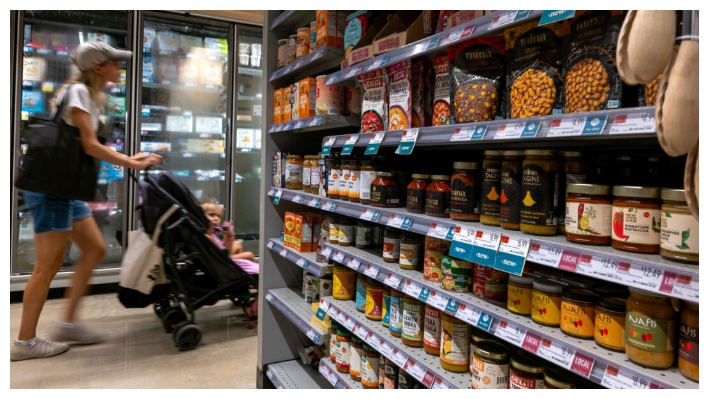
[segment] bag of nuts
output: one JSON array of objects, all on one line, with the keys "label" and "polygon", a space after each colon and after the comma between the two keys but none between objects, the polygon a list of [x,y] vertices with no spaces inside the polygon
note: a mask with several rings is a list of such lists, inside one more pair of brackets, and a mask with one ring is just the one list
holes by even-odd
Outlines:
[{"label": "bag of nuts", "polygon": [[451,85],[452,123],[481,122],[503,117],[504,112],[500,112],[500,101],[504,89],[505,69],[505,49],[503,36],[492,36],[494,37],[477,38],[449,47],[449,72]]},{"label": "bag of nuts", "polygon": [[509,95],[509,118],[521,118],[554,114],[561,114],[563,110],[563,43],[563,37],[567,30],[568,23],[563,21],[537,27],[538,20],[533,21],[507,29],[504,34],[505,38],[507,69],[507,91]]},{"label": "bag of nuts", "polygon": [[564,113],[586,112],[607,109],[618,108],[622,105],[623,85],[616,66],[616,49],[619,35],[623,20],[623,11],[576,11],[575,17],[571,20],[566,49],[565,104]]}]

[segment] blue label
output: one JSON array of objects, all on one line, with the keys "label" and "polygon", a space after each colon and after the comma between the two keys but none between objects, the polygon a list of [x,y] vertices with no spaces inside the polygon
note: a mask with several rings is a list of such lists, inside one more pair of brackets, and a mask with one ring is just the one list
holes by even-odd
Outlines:
[{"label": "blue label", "polygon": [[432,40],[431,40],[428,45],[426,49],[426,51],[429,51],[433,49],[438,45],[439,39],[437,38]]},{"label": "blue label", "polygon": [[[344,48],[346,49],[350,47],[350,46],[354,47],[359,41],[363,34],[362,24],[360,19],[356,17],[362,13],[366,14],[366,11],[361,11],[352,15],[348,16],[346,27],[344,33]],[[366,15],[365,18],[366,21]]]},{"label": "blue label", "polygon": [[474,261],[473,256],[473,252],[474,252],[472,244],[465,243],[457,241],[452,241],[449,253],[450,256],[461,259],[470,261]]},{"label": "blue label", "polygon": [[476,127],[472,137],[471,136],[471,140],[482,140],[486,133],[488,129],[488,125],[482,125],[484,126],[480,126]]},{"label": "blue label", "polygon": [[415,143],[416,142],[409,142],[405,143],[400,143],[395,153],[399,155],[409,155],[412,153]]},{"label": "blue label", "polygon": [[423,287],[418,297],[418,300],[425,303],[426,302],[428,298],[430,293],[430,289],[426,287]]},{"label": "blue label", "polygon": [[504,252],[498,252],[495,262],[494,268],[499,270],[519,276],[521,276],[525,263],[525,258],[517,255],[511,254]]},{"label": "blue label", "polygon": [[382,214],[378,211],[375,211],[372,216],[370,220],[374,222],[378,221],[381,215]]},{"label": "blue label", "polygon": [[376,155],[378,151],[380,144],[378,143],[376,144],[369,144],[366,149],[364,155]]},{"label": "blue label", "polygon": [[522,132],[521,138],[534,138],[538,132],[540,128],[540,122],[527,122],[524,129],[523,134]]},{"label": "blue label", "polygon": [[521,10],[519,11],[518,11],[514,19],[515,22],[528,17],[530,13],[531,10]]},{"label": "blue label", "polygon": [[544,10],[542,16],[538,25],[540,26],[560,21],[567,19],[573,18],[575,14],[575,10]]},{"label": "blue label", "polygon": [[402,229],[404,229],[408,230],[412,223],[412,219],[407,217],[408,218],[405,218],[401,226]]},{"label": "blue label", "polygon": [[273,200],[273,204],[277,205],[278,204],[280,200],[280,196],[275,196]]},{"label": "blue label", "polygon": [[313,342],[317,344],[318,344],[320,339],[320,335],[316,333],[313,336]]},{"label": "blue label", "polygon": [[356,306],[357,310],[359,310],[364,311],[364,310],[366,303],[366,288],[365,284],[361,283],[360,280],[357,280],[356,285]]},{"label": "blue label", "polygon": [[352,152],[354,145],[352,144],[345,144],[341,152],[341,155],[350,155]]},{"label": "blue label", "polygon": [[477,327],[487,332],[489,329],[491,325],[493,317],[484,313],[482,313],[477,323]]},{"label": "blue label", "polygon": [[453,241],[454,233],[454,228],[449,228],[449,230],[445,238],[445,239],[449,241]]},{"label": "blue label", "polygon": [[459,306],[459,303],[453,299],[449,299],[449,300],[444,311],[449,314],[451,315],[455,315]]},{"label": "blue label", "polygon": [[322,155],[330,155],[331,150],[331,146],[323,146],[321,152]]},{"label": "blue label", "polygon": [[322,204],[322,200],[320,199],[318,199],[314,207],[319,208],[320,208]]},{"label": "blue label", "polygon": [[[324,321],[324,319],[327,313],[324,310],[320,308],[319,307],[316,314],[316,318],[317,318],[322,321]],[[317,342],[316,340],[315,342]]]},{"label": "blue label", "polygon": [[391,297],[389,296],[383,296],[382,317],[382,324],[387,327],[389,326],[390,315],[389,311],[390,309],[390,305]]},{"label": "blue label", "polygon": [[293,123],[287,123],[283,130],[285,131],[290,130],[294,129],[293,128]]},{"label": "blue label", "polygon": [[490,267],[494,267],[495,263],[496,255],[496,251],[491,249],[477,246],[473,246],[473,250],[474,254],[471,260],[472,261],[479,264]]},{"label": "blue label", "polygon": [[607,120],[607,116],[595,116],[591,117],[588,117],[585,124],[584,128],[581,135],[600,135],[605,127]]}]

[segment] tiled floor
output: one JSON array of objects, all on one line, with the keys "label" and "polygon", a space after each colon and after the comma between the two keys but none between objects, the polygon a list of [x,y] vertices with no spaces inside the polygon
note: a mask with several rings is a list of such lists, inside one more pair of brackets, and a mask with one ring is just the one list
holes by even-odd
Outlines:
[{"label": "tiled floor", "polygon": [[[125,309],[113,293],[87,296],[84,301],[81,313],[83,322],[92,329],[105,335],[107,342],[89,346],[72,346],[68,352],[55,357],[17,362],[10,362],[10,388],[220,388],[227,389],[256,387],[257,329],[247,329],[243,311],[234,307],[229,301],[221,301],[212,306],[202,308],[196,312],[197,322],[203,333],[202,341],[194,351],[179,352],[173,345],[172,335],[165,333],[159,320],[150,307],[142,309]],[[49,337],[54,320],[58,320],[63,310],[63,299],[49,299],[46,304],[38,328],[38,336]],[[19,328],[21,313],[21,303],[10,303],[10,336],[15,339]]]}]

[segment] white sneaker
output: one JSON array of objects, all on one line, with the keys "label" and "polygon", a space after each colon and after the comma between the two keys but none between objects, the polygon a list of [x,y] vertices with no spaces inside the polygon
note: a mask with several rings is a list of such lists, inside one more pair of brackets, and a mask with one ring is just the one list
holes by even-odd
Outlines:
[{"label": "white sneaker", "polygon": [[69,348],[68,344],[57,342],[47,341],[37,337],[34,345],[29,346],[14,342],[11,348],[11,361],[18,361],[39,358],[51,357],[67,351]]},{"label": "white sneaker", "polygon": [[87,345],[103,342],[103,338],[98,334],[88,330],[84,327],[80,325],[69,327],[59,323],[58,322],[52,338],[56,341]]}]

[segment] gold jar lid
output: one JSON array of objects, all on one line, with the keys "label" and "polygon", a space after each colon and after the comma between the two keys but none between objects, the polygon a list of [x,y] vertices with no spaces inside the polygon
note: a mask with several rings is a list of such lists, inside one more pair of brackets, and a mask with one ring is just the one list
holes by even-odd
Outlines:
[{"label": "gold jar lid", "polygon": [[674,201],[679,202],[686,203],[685,191],[681,189],[661,189],[661,199],[668,201]]},{"label": "gold jar lid", "polygon": [[433,175],[430,177],[434,180],[450,180],[450,176],[448,175]]},{"label": "gold jar lid", "polygon": [[415,179],[430,179],[431,177],[431,175],[427,174],[412,174],[412,178]]},{"label": "gold jar lid", "polygon": [[390,172],[376,172],[376,176],[381,177],[394,177],[394,174]]},{"label": "gold jar lid", "polygon": [[503,152],[499,150],[485,150],[484,153],[485,156],[502,156],[503,154]]},{"label": "gold jar lid", "polygon": [[574,389],[575,387],[574,383],[569,379],[555,370],[548,367],[544,369],[544,381],[549,384],[560,389]]},{"label": "gold jar lid", "polygon": [[567,185],[567,193],[585,194],[594,195],[611,195],[611,187],[607,185],[586,184],[576,183],[571,183]]},{"label": "gold jar lid", "polygon": [[561,151],[557,154],[561,157],[582,157],[582,152],[578,151]]},{"label": "gold jar lid", "polygon": [[505,150],[507,151],[503,151],[503,156],[507,157],[508,156],[523,156],[525,155],[525,151],[521,150]]},{"label": "gold jar lid", "polygon": [[302,156],[300,155],[289,155],[288,154],[287,159],[302,159]]},{"label": "gold jar lid", "polygon": [[527,156],[556,156],[558,151],[554,150],[533,149],[532,149],[530,150],[525,150],[524,153]]},{"label": "gold jar lid", "polygon": [[504,360],[508,358],[509,354],[509,349],[504,345],[500,343],[493,341],[482,341],[478,343],[477,342],[474,354],[478,356],[493,360]]},{"label": "gold jar lid", "polygon": [[456,169],[462,169],[466,170],[475,169],[480,169],[480,163],[478,162],[454,162],[453,168]]},{"label": "gold jar lid", "polygon": [[613,186],[613,196],[629,197],[650,198],[659,198],[660,189],[656,187],[650,187],[628,186]]},{"label": "gold jar lid", "polygon": [[528,356],[523,354],[523,352],[519,352],[511,357],[511,366],[515,368],[524,372],[535,374],[542,374],[544,370],[544,366],[542,364],[538,363]]}]

